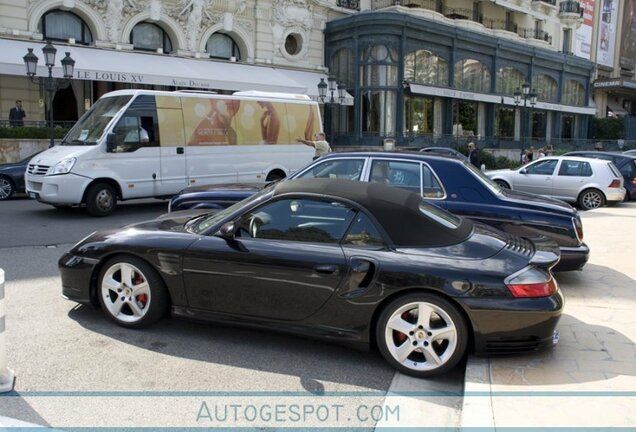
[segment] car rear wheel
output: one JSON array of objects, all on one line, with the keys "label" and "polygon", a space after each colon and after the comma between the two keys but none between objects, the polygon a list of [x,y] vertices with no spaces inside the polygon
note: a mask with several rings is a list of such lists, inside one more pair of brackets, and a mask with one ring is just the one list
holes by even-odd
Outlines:
[{"label": "car rear wheel", "polygon": [[509,184],[506,181],[498,179],[494,181],[501,187],[507,189],[511,189]]},{"label": "car rear wheel", "polygon": [[578,202],[580,208],[585,210],[589,210],[598,208],[604,206],[605,202],[605,198],[602,192],[596,189],[586,189],[579,195]]},{"label": "car rear wheel", "polygon": [[13,195],[15,191],[15,187],[11,179],[4,176],[0,176],[0,200],[5,200],[10,199]]},{"label": "car rear wheel", "polygon": [[136,328],[149,325],[162,318],[168,308],[168,295],[165,285],[154,269],[147,263],[139,258],[127,256],[120,256],[110,260],[104,265],[99,277],[98,295],[100,303],[105,313],[111,320],[124,327]]},{"label": "car rear wheel", "polygon": [[117,196],[113,187],[106,183],[98,183],[90,186],[86,194],[86,207],[89,214],[96,217],[107,216],[113,212],[117,203]]},{"label": "car rear wheel", "polygon": [[408,375],[424,378],[440,374],[452,369],[465,355],[468,343],[468,330],[464,318],[451,303],[437,296],[422,293],[408,295],[395,300],[385,307],[378,319],[376,330],[376,336],[378,347],[384,358],[398,370]]}]

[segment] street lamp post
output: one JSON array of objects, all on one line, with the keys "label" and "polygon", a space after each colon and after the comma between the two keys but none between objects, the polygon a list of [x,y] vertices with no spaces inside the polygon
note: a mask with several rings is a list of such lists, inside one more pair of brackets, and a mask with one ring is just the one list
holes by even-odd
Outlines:
[{"label": "street lamp post", "polygon": [[521,88],[522,91],[517,90],[514,94],[514,102],[517,107],[520,105],[522,98],[523,102],[522,112],[524,117],[526,116],[528,105],[528,101],[530,105],[530,119],[526,123],[526,136],[521,138],[521,158],[523,159],[524,148],[524,144],[525,140],[529,139],[529,133],[531,133],[531,126],[533,110],[537,102],[537,94],[531,88],[530,84],[524,83]]},{"label": "street lamp post", "polygon": [[[346,86],[342,83],[338,83],[334,76],[330,75],[328,78],[328,83],[324,82],[324,78],[321,78],[317,86],[318,87],[319,101],[322,104],[330,106],[330,141],[333,145],[334,134],[333,127],[333,120],[335,107],[339,105],[343,105],[345,101]],[[329,97],[327,94],[329,91]]]},{"label": "street lamp post", "polygon": [[52,70],[55,64],[55,58],[57,50],[48,40],[42,50],[44,55],[45,64],[48,69],[48,77],[35,77],[37,70],[38,57],[34,54],[32,48],[28,48],[28,52],[23,58],[26,68],[27,74],[33,83],[42,84],[47,94],[48,119],[49,137],[50,139],[49,148],[54,146],[54,138],[53,115],[52,103],[55,93],[58,89],[67,88],[73,75],[75,61],[70,56],[70,52],[66,52],[66,56],[61,61],[64,79],[57,79],[52,76]]}]

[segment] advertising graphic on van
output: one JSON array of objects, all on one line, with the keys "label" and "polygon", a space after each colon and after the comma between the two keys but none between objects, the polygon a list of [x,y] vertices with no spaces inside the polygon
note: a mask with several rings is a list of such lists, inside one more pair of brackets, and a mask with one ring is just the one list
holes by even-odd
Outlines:
[{"label": "advertising graphic on van", "polygon": [[111,214],[118,200],[149,197],[169,197],[192,184],[214,184],[232,182],[265,182],[284,177],[312,161],[313,151],[306,146],[296,142],[299,137],[309,139],[322,130],[318,105],[307,96],[256,92],[240,92],[234,95],[218,95],[209,93],[167,92],[136,90],[123,90],[104,95],[75,125],[59,145],[40,154],[28,164],[26,178],[26,188],[30,197],[57,206],[85,205],[90,214],[100,216]]}]

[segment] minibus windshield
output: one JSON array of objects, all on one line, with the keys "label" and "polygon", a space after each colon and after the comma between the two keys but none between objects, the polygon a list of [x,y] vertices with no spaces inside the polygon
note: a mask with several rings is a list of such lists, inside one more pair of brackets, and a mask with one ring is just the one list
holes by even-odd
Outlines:
[{"label": "minibus windshield", "polygon": [[132,95],[118,96],[101,98],[95,103],[91,109],[82,116],[65,137],[61,144],[70,146],[85,145],[95,145],[101,137],[110,122],[115,116],[131,99]]}]

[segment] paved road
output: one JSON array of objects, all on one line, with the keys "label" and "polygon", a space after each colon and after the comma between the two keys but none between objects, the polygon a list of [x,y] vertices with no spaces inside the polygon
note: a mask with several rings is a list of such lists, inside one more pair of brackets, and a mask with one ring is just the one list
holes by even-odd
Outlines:
[{"label": "paved road", "polygon": [[[458,424],[463,378],[462,368],[442,380],[415,380],[394,373],[376,353],[360,353],[344,347],[277,334],[166,319],[151,328],[137,331],[123,329],[112,324],[97,310],[61,299],[57,260],[64,250],[95,229],[124,225],[165,213],[166,203],[153,200],[122,205],[111,218],[91,218],[81,209],[60,211],[31,200],[19,199],[0,203],[0,267],[6,271],[7,321],[7,340],[9,364],[17,373],[16,392],[0,397],[0,415],[38,424],[59,427],[177,426],[190,427],[268,426],[273,427],[306,426],[355,426],[371,430],[377,426],[454,426]],[[398,392],[425,392],[425,397],[401,397]],[[441,397],[430,392],[455,392],[461,396]]]}]

